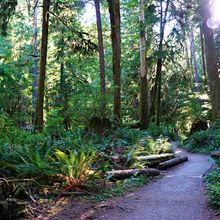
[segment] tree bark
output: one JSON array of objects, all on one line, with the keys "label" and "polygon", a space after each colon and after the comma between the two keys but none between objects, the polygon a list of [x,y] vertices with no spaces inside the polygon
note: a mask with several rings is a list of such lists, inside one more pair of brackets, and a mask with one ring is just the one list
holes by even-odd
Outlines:
[{"label": "tree bark", "polygon": [[43,3],[43,13],[42,30],[41,49],[40,65],[40,69],[38,83],[37,103],[36,112],[36,122],[35,127],[38,131],[42,131],[44,120],[43,122],[44,112],[43,110],[44,106],[44,98],[45,88],[46,68],[47,54],[48,38],[49,18],[49,10],[50,0],[44,0]]},{"label": "tree bark", "polygon": [[112,56],[113,70],[114,90],[114,113],[116,120],[120,125],[121,121],[121,45],[120,24],[120,5],[119,0],[108,0],[108,4],[110,16],[111,30],[112,50],[113,55]]},{"label": "tree bark", "polygon": [[33,2],[34,6],[33,17],[33,58],[32,75],[32,106],[33,110],[32,117],[32,123],[33,125],[36,117],[36,112],[37,94],[37,87],[38,81],[37,83],[38,77],[38,53],[37,44],[38,30],[37,26],[38,16],[38,0],[34,0]]},{"label": "tree bark", "polygon": [[146,47],[145,28],[145,19],[144,6],[145,2],[144,0],[140,0],[140,129],[142,130],[147,129],[148,125],[148,91],[147,72],[146,53]]},{"label": "tree bark", "polygon": [[201,3],[201,11],[202,27],[204,36],[205,46],[206,62],[207,66],[207,70],[209,82],[211,99],[212,109],[212,116],[213,120],[216,120],[220,118],[220,80],[218,71],[216,55],[213,31],[212,29],[208,27],[207,23],[208,19],[211,19],[210,5],[204,0],[202,0]]},{"label": "tree bark", "polygon": [[96,20],[98,36],[98,46],[99,58],[100,76],[100,80],[101,94],[104,95],[105,95],[106,91],[105,74],[105,66],[104,49],[103,42],[102,25],[101,21],[100,6],[100,0],[94,0],[95,4],[96,14]]}]

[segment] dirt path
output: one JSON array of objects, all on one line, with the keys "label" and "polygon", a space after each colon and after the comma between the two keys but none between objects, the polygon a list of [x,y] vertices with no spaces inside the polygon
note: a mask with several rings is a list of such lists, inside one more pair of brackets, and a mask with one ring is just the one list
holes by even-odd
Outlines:
[{"label": "dirt path", "polygon": [[132,193],[122,198],[118,198],[112,199],[94,208],[87,210],[78,216],[70,215],[70,209],[68,215],[59,215],[48,219],[72,219],[81,220],[85,219],[110,220],[215,220],[220,219],[220,216],[216,216],[209,210],[205,193],[204,184],[202,180],[202,177],[212,165],[207,156],[187,153],[177,149],[176,152],[182,155],[186,155],[189,157],[189,161],[171,170],[162,178],[148,186],[143,187]]},{"label": "dirt path", "polygon": [[202,177],[211,166],[212,164],[206,156],[198,154],[191,154],[176,150],[177,153],[189,156],[189,161],[181,165],[174,170],[170,171],[166,176],[150,185],[143,188],[138,192],[127,196],[128,197],[118,199],[112,203],[110,207],[108,206],[97,212],[94,217],[96,219],[117,220],[115,219],[126,220],[214,220],[220,219],[220,216],[215,216],[207,209],[207,199],[204,194],[205,192]]}]

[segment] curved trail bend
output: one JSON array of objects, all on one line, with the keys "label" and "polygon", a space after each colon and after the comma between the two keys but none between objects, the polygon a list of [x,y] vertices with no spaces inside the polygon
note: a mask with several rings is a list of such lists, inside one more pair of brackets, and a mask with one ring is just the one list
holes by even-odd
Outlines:
[{"label": "curved trail bend", "polygon": [[208,203],[205,194],[204,184],[202,178],[203,176],[210,168],[212,164],[207,156],[199,154],[191,154],[176,148],[176,153],[182,155],[188,155],[189,161],[182,164],[167,173],[164,177],[149,185],[140,189],[136,192],[130,194],[123,198],[117,198],[106,204],[107,205],[95,211],[92,216],[85,216],[77,219],[95,219],[102,220],[100,219],[111,220],[215,220],[220,219],[220,216],[215,216],[208,207]]}]

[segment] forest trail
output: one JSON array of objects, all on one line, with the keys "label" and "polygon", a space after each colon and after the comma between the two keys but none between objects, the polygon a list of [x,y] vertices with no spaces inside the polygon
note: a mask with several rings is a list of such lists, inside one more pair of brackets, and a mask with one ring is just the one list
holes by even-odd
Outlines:
[{"label": "forest trail", "polygon": [[136,192],[130,194],[123,198],[117,198],[100,208],[91,216],[83,217],[82,215],[79,219],[92,219],[119,220],[215,220],[220,219],[220,216],[215,216],[208,207],[208,203],[205,194],[204,184],[202,178],[205,173],[209,170],[212,164],[207,156],[199,154],[191,154],[179,149],[175,149],[176,153],[182,155],[186,155],[189,157],[189,161],[169,171],[164,177],[149,185],[140,189]]},{"label": "forest trail", "polygon": [[205,188],[202,177],[211,168],[212,164],[208,156],[200,154],[192,154],[177,148],[174,143],[175,152],[180,155],[187,155],[190,160],[170,170],[164,172],[164,176],[156,181],[149,184],[130,193],[123,197],[114,198],[95,206],[91,205],[85,206],[85,202],[78,204],[70,202],[67,207],[55,215],[43,219],[55,220],[62,219],[67,220],[71,219],[78,220],[139,220],[220,220],[220,216],[216,216],[209,207],[207,198],[205,194]]}]

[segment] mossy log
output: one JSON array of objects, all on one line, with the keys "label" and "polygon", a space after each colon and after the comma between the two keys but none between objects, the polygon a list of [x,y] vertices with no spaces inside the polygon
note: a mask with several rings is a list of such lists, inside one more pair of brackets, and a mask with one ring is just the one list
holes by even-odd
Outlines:
[{"label": "mossy log", "polygon": [[166,159],[167,160],[175,157],[175,155],[171,153],[167,153],[163,154],[153,155],[143,156],[139,156],[135,158],[135,160],[140,161],[153,161],[162,159]]},{"label": "mossy log", "polygon": [[159,169],[163,170],[174,166],[186,161],[188,161],[188,157],[186,156],[182,156],[180,157],[179,157],[172,159],[169,160],[161,163],[159,165]]},{"label": "mossy log", "polygon": [[[143,156],[139,156],[132,158],[136,161],[144,161],[149,162],[158,161],[163,162],[164,160],[168,160],[175,157],[175,155],[171,153],[164,153],[166,154],[151,155]],[[124,156],[120,156],[117,155],[113,156],[105,156],[116,163],[122,163],[126,161],[126,158]]]},{"label": "mossy log", "polygon": [[125,179],[134,175],[140,175],[140,174],[144,175],[155,176],[160,174],[160,171],[157,169],[153,169],[154,168],[150,169],[136,169],[120,170],[109,171],[105,174],[109,177],[111,177],[108,179],[115,180],[120,180]]}]

